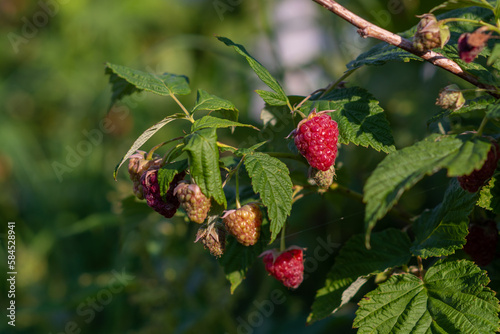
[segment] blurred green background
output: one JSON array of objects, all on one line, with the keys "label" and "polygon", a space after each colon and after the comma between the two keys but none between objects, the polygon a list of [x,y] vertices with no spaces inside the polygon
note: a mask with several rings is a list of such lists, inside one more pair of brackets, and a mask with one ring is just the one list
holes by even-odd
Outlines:
[{"label": "blurred green background", "polygon": [[[349,304],[333,317],[306,327],[305,322],[313,298],[333,263],[335,251],[328,259],[309,267],[307,278],[297,291],[288,291],[266,274],[259,260],[250,270],[244,283],[231,295],[221,266],[198,244],[192,244],[197,227],[185,223],[180,216],[167,221],[143,204],[131,200],[132,186],[124,167],[114,182],[112,170],[139,134],[166,115],[179,111],[170,99],[149,94],[133,95],[110,109],[111,90],[103,65],[107,61],[150,72],[183,74],[189,76],[193,93],[180,101],[192,107],[199,88],[234,102],[240,111],[240,120],[260,125],[259,114],[263,104],[253,90],[264,88],[242,58],[216,40],[215,35],[223,35],[244,46],[279,78],[288,94],[306,95],[338,79],[345,70],[345,65],[376,42],[359,38],[353,27],[309,0],[238,1],[234,0],[137,1],[5,0],[0,2],[0,74],[0,187],[0,270],[7,273],[7,222],[16,221],[16,327],[8,326],[5,314],[8,300],[6,280],[0,281],[1,333],[350,333],[356,304]],[[433,104],[440,88],[454,80],[451,75],[421,63],[362,68],[348,79],[348,85],[358,85],[369,90],[381,103],[392,126],[398,149],[423,138],[429,131],[426,121],[439,109]],[[363,206],[338,194],[308,197],[294,206],[290,220],[288,243],[316,249],[319,237],[339,245],[351,235],[363,231]],[[391,31],[404,31],[419,21],[415,16],[429,10],[435,1],[403,0],[342,1],[351,10]],[[347,146],[340,149],[339,183],[358,191],[382,155],[363,148]],[[401,204],[414,214],[439,202],[447,183],[442,173],[421,182],[402,198]],[[145,150],[183,130],[168,125],[145,145]],[[274,292],[283,297],[269,306]]]}]

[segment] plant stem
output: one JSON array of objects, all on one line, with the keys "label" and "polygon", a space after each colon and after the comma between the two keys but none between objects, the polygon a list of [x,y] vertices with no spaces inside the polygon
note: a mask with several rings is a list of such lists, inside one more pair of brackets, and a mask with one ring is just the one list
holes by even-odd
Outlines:
[{"label": "plant stem", "polygon": [[[333,0],[312,0],[325,8],[358,28],[358,32],[362,38],[370,37],[375,38],[388,43],[418,56],[434,65],[442,68],[450,72],[476,86],[481,88],[485,88],[493,91],[497,89],[493,86],[481,83],[477,78],[469,73],[464,71],[457,63],[441,54],[433,51],[421,52],[414,48],[411,41],[371,23],[363,19],[357,15],[351,12]],[[500,99],[500,95],[490,92],[490,95]]]},{"label": "plant stem", "polygon": [[155,146],[147,153],[146,160],[151,160],[155,151],[159,148],[171,142],[176,141],[184,138],[182,137],[178,137],[171,139],[161,143]]},{"label": "plant stem", "polygon": [[320,99],[321,98],[325,96],[333,90],[344,80],[357,70],[359,68],[355,68],[345,72],[338,80],[328,85],[324,92],[320,95]]},{"label": "plant stem", "polygon": [[484,21],[460,18],[447,18],[449,19],[444,19],[439,21],[440,24],[445,24],[451,22],[466,22],[475,24],[485,26],[489,28],[489,30],[495,31],[495,32],[500,34],[500,29],[497,27]]},{"label": "plant stem", "polygon": [[170,94],[171,98],[177,103],[186,115],[186,119],[190,121],[192,123],[194,123],[194,119],[183,105],[177,98],[174,94]]},{"label": "plant stem", "polygon": [[281,230],[280,243],[280,252],[284,251],[286,249],[285,236],[286,221]]},{"label": "plant stem", "polygon": [[235,173],[235,188],[236,196],[235,200],[236,204],[236,209],[242,208],[241,207],[239,195],[239,175],[238,177],[239,168],[238,168]]},{"label": "plant stem", "polygon": [[300,156],[296,154],[280,152],[264,152],[267,154],[273,157],[284,159],[290,159],[305,163],[307,161]]},{"label": "plant stem", "polygon": [[482,120],[482,121],[477,131],[477,136],[481,136],[484,129],[484,128],[488,122],[488,118],[485,116]]}]

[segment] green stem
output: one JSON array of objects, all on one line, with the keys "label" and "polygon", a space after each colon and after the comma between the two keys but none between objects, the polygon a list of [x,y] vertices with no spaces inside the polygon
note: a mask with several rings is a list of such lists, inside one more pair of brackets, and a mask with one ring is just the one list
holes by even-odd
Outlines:
[{"label": "green stem", "polygon": [[481,136],[485,127],[488,122],[488,118],[485,116],[482,121],[477,131],[477,136]]},{"label": "green stem", "polygon": [[353,73],[355,72],[357,68],[355,68],[345,72],[338,80],[328,85],[324,92],[320,95],[320,99],[321,98],[325,96],[335,89],[339,84]]},{"label": "green stem", "polygon": [[182,137],[177,137],[172,139],[171,139],[167,141],[161,143],[155,146],[147,153],[146,160],[151,160],[155,151],[159,148],[171,142],[176,141],[184,138]]},{"label": "green stem", "polygon": [[194,118],[192,116],[184,106],[177,98],[174,94],[171,93],[170,95],[173,100],[177,103],[186,115],[186,119],[190,121],[192,123],[194,123]]},{"label": "green stem", "polygon": [[489,30],[495,31],[496,33],[500,34],[500,29],[497,27],[493,25],[483,21],[477,20],[468,19],[460,18],[447,18],[449,19],[444,19],[439,21],[438,23],[441,24],[445,24],[451,22],[466,22],[475,24],[485,26],[489,28]]},{"label": "green stem", "polygon": [[280,246],[280,252],[282,252],[286,249],[285,236],[285,232],[286,222],[281,229]]},{"label": "green stem", "polygon": [[238,175],[239,167],[236,171],[235,176],[235,184],[236,200],[235,198],[236,205],[236,209],[242,208],[241,207],[239,195],[239,179]]}]

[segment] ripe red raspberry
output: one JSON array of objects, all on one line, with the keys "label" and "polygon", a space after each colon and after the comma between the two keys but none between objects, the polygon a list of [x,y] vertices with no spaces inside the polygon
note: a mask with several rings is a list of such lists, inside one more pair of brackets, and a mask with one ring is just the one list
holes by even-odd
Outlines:
[{"label": "ripe red raspberry", "polygon": [[145,171],[147,171],[149,168],[156,167],[160,168],[162,164],[162,158],[157,155],[154,155],[153,159],[149,160],[146,159],[146,152],[144,151],[137,150],[136,153],[130,156],[129,159],[128,169],[130,178],[133,182],[133,191],[135,196],[140,199],[144,199],[143,192],[143,188],[141,182],[141,177]]},{"label": "ripe red raspberry", "polygon": [[254,245],[259,240],[262,221],[262,214],[259,207],[256,203],[250,203],[236,210],[230,210],[226,212],[222,218],[229,233],[233,235],[237,240],[240,243],[246,246]]},{"label": "ripe red raspberry", "polygon": [[225,240],[226,231],[224,227],[218,223],[214,224],[208,225],[202,225],[198,230],[195,242],[201,241],[204,246],[204,248],[209,250],[212,255],[216,257],[221,257],[225,251],[225,247],[226,239]]},{"label": "ripe red raspberry", "polygon": [[294,142],[299,151],[307,160],[311,166],[323,171],[327,171],[334,163],[337,155],[338,127],[337,123],[331,119],[330,115],[324,114],[317,114],[314,110],[310,115],[299,123],[294,135]]},{"label": "ripe red raspberry", "polygon": [[459,184],[463,189],[468,191],[472,193],[478,191],[484,184],[494,173],[497,167],[498,161],[500,157],[500,148],[496,141],[492,141],[492,146],[488,153],[487,158],[485,162],[482,167],[478,170],[474,170],[471,174],[463,176],[458,177]]},{"label": "ripe red raspberry", "polygon": [[143,189],[144,197],[150,207],[167,218],[171,218],[176,212],[179,206],[179,202],[173,193],[176,186],[184,177],[185,173],[184,171],[176,175],[169,185],[169,188],[164,198],[162,198],[158,181],[158,168],[155,167],[145,171],[141,177],[141,182]]},{"label": "ripe red raspberry", "polygon": [[466,238],[466,243],[464,247],[464,251],[469,254],[474,262],[480,266],[486,266],[494,259],[498,238],[498,231],[496,223],[490,220],[480,224],[471,224],[469,227],[469,233]]},{"label": "ripe red raspberry", "polygon": [[175,189],[174,192],[183,208],[186,212],[190,220],[199,224],[202,224],[205,220],[210,209],[211,205],[210,199],[207,198],[201,191],[198,185],[194,184],[189,184],[185,182],[181,182]]},{"label": "ripe red raspberry", "polygon": [[274,249],[263,252],[260,256],[263,257],[263,262],[264,262],[266,271],[282,283],[286,287],[295,289],[302,283],[304,270],[303,248],[295,246],[291,246],[281,253]]}]

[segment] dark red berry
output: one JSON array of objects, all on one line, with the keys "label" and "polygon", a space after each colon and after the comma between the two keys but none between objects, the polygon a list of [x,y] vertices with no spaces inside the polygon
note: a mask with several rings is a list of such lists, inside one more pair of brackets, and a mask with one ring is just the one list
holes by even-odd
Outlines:
[{"label": "dark red berry", "polygon": [[489,29],[486,27],[482,27],[471,33],[464,33],[459,37],[458,44],[459,57],[467,63],[469,63],[473,61],[486,45],[487,42],[491,36],[491,32],[487,34],[485,32]]},{"label": "dark red berry", "polygon": [[312,167],[326,172],[334,163],[337,155],[338,127],[337,123],[331,119],[330,115],[324,114],[317,114],[314,110],[306,119],[300,122],[294,134],[294,142],[299,151],[307,160]]},{"label": "dark red berry", "polygon": [[133,191],[137,198],[142,199],[144,198],[143,193],[143,188],[141,182],[141,177],[144,173],[144,172],[153,167],[156,167],[160,168],[162,164],[162,158],[157,155],[154,155],[153,159],[149,160],[146,159],[146,152],[144,151],[137,150],[136,153],[130,156],[129,159],[128,169],[130,178],[133,182]]},{"label": "dark red berry", "polygon": [[466,238],[466,243],[464,247],[464,251],[471,256],[472,260],[477,264],[481,266],[485,266],[492,262],[495,256],[495,253],[498,240],[498,231],[496,223],[490,220],[480,224],[471,224],[469,227],[469,233]]},{"label": "dark red berry", "polygon": [[488,153],[487,158],[482,167],[478,170],[474,170],[471,174],[463,176],[458,177],[459,184],[463,189],[473,193],[478,191],[485,183],[489,179],[491,178],[495,171],[497,167],[498,161],[500,157],[500,148],[496,141],[492,141],[491,148]]},{"label": "dark red berry", "polygon": [[287,287],[295,289],[303,282],[304,267],[303,248],[292,246],[282,252],[278,252],[276,249],[265,251],[260,255],[263,259],[266,271]]},{"label": "dark red berry", "polygon": [[176,175],[169,185],[169,188],[164,198],[162,198],[158,181],[158,168],[154,167],[144,172],[141,178],[141,182],[143,189],[144,197],[150,207],[167,218],[171,218],[176,212],[180,204],[173,192],[178,183],[186,176],[184,171]]}]

